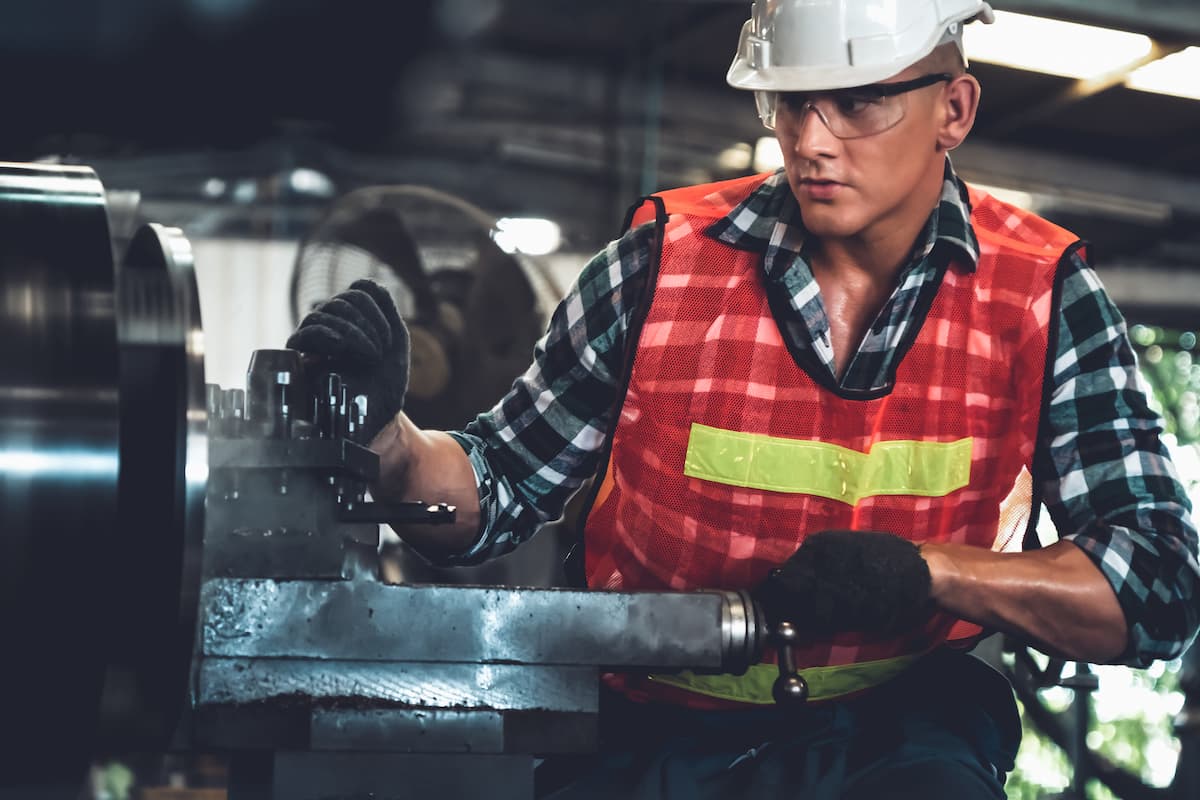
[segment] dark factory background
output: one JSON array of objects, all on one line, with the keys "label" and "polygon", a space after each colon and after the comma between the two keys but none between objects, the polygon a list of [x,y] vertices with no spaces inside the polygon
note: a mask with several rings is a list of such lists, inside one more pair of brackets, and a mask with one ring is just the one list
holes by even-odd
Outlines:
[{"label": "dark factory background", "polygon": [[[380,274],[377,259],[297,259],[298,249],[335,201],[365,187],[393,186],[430,274],[442,269],[443,297],[478,335],[504,340],[492,361],[519,372],[551,309],[587,258],[617,234],[630,201],[658,189],[740,176],[779,165],[778,150],[755,116],[752,96],[726,87],[724,77],[750,2],[731,0],[43,0],[5,5],[0,44],[6,114],[0,126],[0,160],[89,165],[107,188],[114,245],[122,248],[138,223],[150,220],[182,228],[194,247],[206,346],[207,381],[239,386],[252,349],[281,347],[302,312],[362,274]],[[975,132],[952,158],[960,174],[1079,233],[1090,242],[1099,273],[1128,320],[1147,381],[1165,415],[1183,481],[1200,500],[1200,164],[1200,3],[1187,0],[996,0],[1001,17],[991,31],[968,31],[968,55],[985,91]],[[1171,783],[1179,747],[1170,725],[1183,703],[1177,662],[1144,674],[1103,668],[1087,742],[1155,787]],[[98,762],[92,780],[94,798],[222,797],[223,765],[217,760]],[[1027,719],[1028,735],[1009,796],[1049,798],[1068,784],[1073,769],[1062,752]],[[502,303],[487,315],[454,290],[453,276],[478,269],[481,235],[515,256],[520,270],[499,281]],[[463,403],[444,403],[450,427],[497,399],[494,388],[456,383]],[[386,275],[404,310],[413,310],[413,276]],[[489,355],[458,350],[450,370],[478,372]],[[1072,701],[1068,688],[1043,691],[1047,707],[1061,711]],[[1096,783],[1090,797],[1111,797]]]}]

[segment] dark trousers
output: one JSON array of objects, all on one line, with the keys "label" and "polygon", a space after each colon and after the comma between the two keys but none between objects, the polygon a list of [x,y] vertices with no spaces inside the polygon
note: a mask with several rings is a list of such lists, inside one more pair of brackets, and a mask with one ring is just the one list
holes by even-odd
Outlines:
[{"label": "dark trousers", "polygon": [[555,800],[715,800],[787,798],[791,800],[860,800],[888,798],[979,800],[1004,797],[1003,780],[1012,767],[1020,737],[1020,725],[1011,688],[1003,677],[973,655],[945,652],[931,655],[892,682],[856,699],[811,706],[798,712],[768,707],[739,711],[700,711],[633,703],[616,696],[606,696],[601,706],[602,748],[597,756],[574,762],[547,760],[538,773],[538,795]]}]

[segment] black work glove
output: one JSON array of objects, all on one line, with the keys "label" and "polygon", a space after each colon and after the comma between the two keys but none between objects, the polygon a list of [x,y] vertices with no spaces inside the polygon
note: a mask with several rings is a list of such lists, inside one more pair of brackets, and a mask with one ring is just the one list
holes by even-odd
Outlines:
[{"label": "black work glove", "polygon": [[287,341],[287,347],[324,359],[323,368],[343,375],[355,392],[367,395],[367,414],[364,429],[365,440],[369,441],[402,409],[408,384],[410,359],[408,331],[389,293],[380,285],[370,280],[360,279],[351,284],[350,288],[322,304],[304,318]]},{"label": "black work glove", "polygon": [[827,530],[809,535],[794,554],[775,570],[751,593],[761,603],[772,628],[781,620],[792,622],[801,632],[826,635],[844,631],[880,633],[898,632],[916,625],[928,615],[931,578],[928,567],[915,544],[894,534],[871,531]]}]

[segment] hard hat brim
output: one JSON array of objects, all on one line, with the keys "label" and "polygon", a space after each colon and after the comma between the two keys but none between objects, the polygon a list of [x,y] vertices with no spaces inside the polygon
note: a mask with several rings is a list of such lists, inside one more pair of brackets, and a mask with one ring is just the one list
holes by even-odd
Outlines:
[{"label": "hard hat brim", "polygon": [[736,89],[760,91],[791,92],[805,92],[835,90],[867,85],[884,81],[902,72],[908,65],[898,70],[892,65],[885,65],[872,69],[842,66],[785,68],[775,67],[771,69],[769,79],[739,56],[729,68],[726,78],[728,85]]}]

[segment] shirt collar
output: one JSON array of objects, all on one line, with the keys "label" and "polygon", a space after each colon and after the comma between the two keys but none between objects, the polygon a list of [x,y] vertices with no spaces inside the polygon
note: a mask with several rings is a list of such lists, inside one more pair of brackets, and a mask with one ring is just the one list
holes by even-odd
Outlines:
[{"label": "shirt collar", "polygon": [[[743,201],[706,229],[706,235],[739,249],[766,253],[769,248],[776,248],[797,257],[801,254],[807,233],[804,229],[799,209],[784,172],[781,168],[773,173]],[[932,212],[914,248],[911,261],[919,261],[929,256],[940,243],[955,249],[965,267],[973,271],[979,259],[979,244],[970,222],[971,208],[965,183],[959,180],[947,156],[945,167],[943,189],[938,205]]]}]

